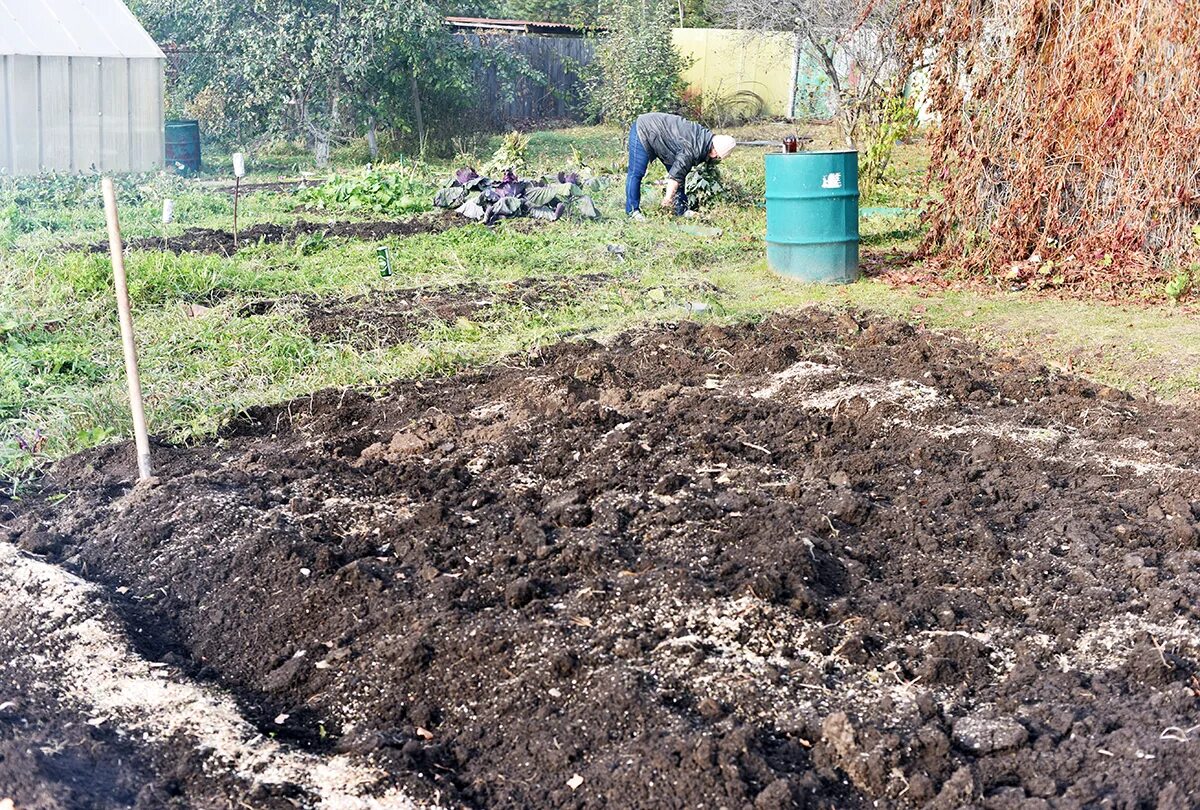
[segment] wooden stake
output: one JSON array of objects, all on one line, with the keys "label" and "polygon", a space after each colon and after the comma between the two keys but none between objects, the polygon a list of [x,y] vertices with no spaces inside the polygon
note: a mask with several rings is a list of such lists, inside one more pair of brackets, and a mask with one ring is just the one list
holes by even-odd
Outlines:
[{"label": "wooden stake", "polygon": [[238,248],[238,211],[240,184],[240,176],[235,176],[235,184],[233,210],[233,248],[235,252]]},{"label": "wooden stake", "polygon": [[146,480],[152,476],[149,442],[144,409],[125,267],[115,192],[111,178],[105,177],[102,181],[102,186],[120,325],[132,417],[133,418],[139,475],[139,480]]},{"label": "wooden stake", "polygon": [[239,152],[232,153],[232,165],[235,178],[234,200],[233,211],[233,248],[236,253],[238,246],[238,212],[240,188],[240,179],[245,175],[245,167],[243,154]]}]

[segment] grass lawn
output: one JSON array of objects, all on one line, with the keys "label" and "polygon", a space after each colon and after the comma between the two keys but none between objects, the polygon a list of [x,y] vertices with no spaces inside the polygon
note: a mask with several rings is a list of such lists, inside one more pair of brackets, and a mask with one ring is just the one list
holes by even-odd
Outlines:
[{"label": "grass lawn", "polygon": [[[1000,351],[1038,354],[1051,366],[1079,372],[1111,385],[1177,399],[1192,399],[1200,389],[1200,328],[1186,310],[1166,305],[1123,307],[1008,293],[930,291],[867,280],[844,288],[807,286],[776,278],[763,261],[762,149],[743,149],[727,162],[726,175],[745,201],[707,210],[700,224],[720,230],[720,236],[695,236],[656,211],[643,226],[624,219],[622,134],[611,128],[584,127],[533,134],[528,159],[532,173],[572,168],[577,155],[604,178],[595,200],[604,215],[598,222],[502,223],[492,230],[475,224],[431,234],[374,241],[307,237],[288,244],[252,245],[232,257],[140,250],[130,252],[129,271],[151,432],[176,442],[208,436],[247,406],[279,401],[331,386],[376,387],[403,376],[446,373],[578,334],[599,337],[645,322],[686,318],[759,318],[780,309],[816,303],[881,311],[941,329],[954,329]],[[105,238],[97,180],[55,178],[38,186],[0,187],[0,471],[14,487],[47,461],[129,433],[121,354],[107,256],[82,249]],[[531,306],[509,296],[480,317],[428,318],[404,342],[383,344],[313,334],[304,315],[306,301],[462,284],[497,291],[527,279],[578,287],[579,293]],[[233,211],[226,178],[163,178],[122,182],[122,221],[127,238],[161,236],[161,199],[175,199],[176,221],[166,229],[172,236],[191,226],[229,229]],[[239,211],[242,224],[381,218],[352,211],[301,211],[294,191],[271,191],[246,194]],[[920,146],[903,146],[878,205],[893,209],[919,206],[925,157]],[[866,216],[862,228],[865,251],[910,250],[920,237],[915,214]],[[298,177],[300,167],[262,161],[248,184]],[[433,185],[453,167],[448,163],[413,167],[414,176]],[[381,244],[392,249],[394,276],[381,278],[375,254]],[[778,137],[785,129],[771,124],[739,134]],[[812,130],[816,145],[833,145],[829,130]]]}]

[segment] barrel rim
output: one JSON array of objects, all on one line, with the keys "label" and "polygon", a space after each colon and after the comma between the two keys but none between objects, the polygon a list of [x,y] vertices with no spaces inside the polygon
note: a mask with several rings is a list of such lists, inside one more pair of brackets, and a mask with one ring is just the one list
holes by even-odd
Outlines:
[{"label": "barrel rim", "polygon": [[842,149],[838,150],[803,151],[792,153],[769,153],[764,157],[769,158],[789,158],[802,156],[850,154],[858,154],[856,149]]}]

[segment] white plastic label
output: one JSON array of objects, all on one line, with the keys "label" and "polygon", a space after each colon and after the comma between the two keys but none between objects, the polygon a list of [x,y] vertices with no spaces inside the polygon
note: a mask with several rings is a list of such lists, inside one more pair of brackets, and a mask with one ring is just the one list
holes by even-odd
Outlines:
[{"label": "white plastic label", "polygon": [[831,173],[824,176],[822,182],[822,188],[829,189],[838,189],[843,187],[841,172]]},{"label": "white plastic label", "polygon": [[245,176],[245,170],[244,157],[242,153],[238,152],[239,153],[233,153],[232,158],[233,170],[235,177],[240,178]]},{"label": "white plastic label", "polygon": [[164,225],[172,222],[174,210],[174,203],[172,199],[164,199],[162,213],[162,222]]}]

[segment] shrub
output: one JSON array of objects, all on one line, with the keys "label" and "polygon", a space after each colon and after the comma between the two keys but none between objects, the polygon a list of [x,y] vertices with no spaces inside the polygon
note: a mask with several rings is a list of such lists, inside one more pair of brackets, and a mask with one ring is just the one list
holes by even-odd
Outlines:
[{"label": "shrub", "polygon": [[680,74],[686,66],[685,60],[674,47],[671,34],[673,5],[660,0],[616,0],[603,23],[609,32],[600,41],[587,79],[590,97],[589,110],[597,119],[627,127],[640,114],[653,111],[673,112],[680,108],[683,85]]},{"label": "shrub", "polygon": [[897,142],[905,140],[913,135],[918,125],[918,114],[911,102],[903,96],[892,96],[885,99],[873,109],[867,112],[861,125],[858,145],[861,155],[859,178],[860,192],[864,200],[873,201],[877,187],[885,178]]},{"label": "shrub", "polygon": [[226,106],[225,94],[213,87],[209,86],[202,89],[190,100],[183,105],[185,115],[198,121],[201,131],[208,137],[219,139],[227,137],[231,134],[230,119]]}]

